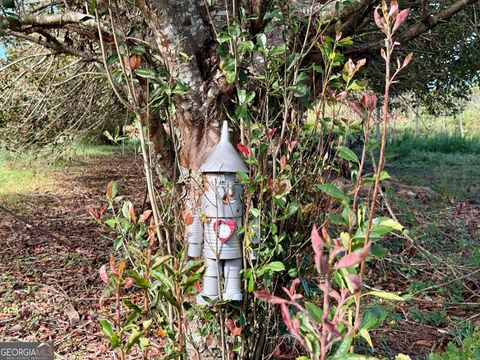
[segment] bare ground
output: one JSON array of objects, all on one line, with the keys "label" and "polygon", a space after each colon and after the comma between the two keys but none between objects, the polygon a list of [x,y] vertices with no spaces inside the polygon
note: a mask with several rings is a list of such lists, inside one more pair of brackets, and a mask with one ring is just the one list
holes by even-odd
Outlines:
[{"label": "bare ground", "polygon": [[[97,304],[103,287],[98,276],[98,268],[106,262],[111,248],[111,241],[103,235],[99,227],[85,211],[90,206],[97,207],[109,181],[114,179],[119,183],[121,194],[141,204],[145,190],[140,163],[131,156],[93,157],[54,173],[57,179],[55,188],[47,193],[19,194],[0,203],[15,212],[13,216],[0,209],[0,341],[52,341],[59,355],[67,359],[98,359],[112,358],[106,343],[102,338],[96,317]],[[22,221],[28,218],[28,224]]]}]

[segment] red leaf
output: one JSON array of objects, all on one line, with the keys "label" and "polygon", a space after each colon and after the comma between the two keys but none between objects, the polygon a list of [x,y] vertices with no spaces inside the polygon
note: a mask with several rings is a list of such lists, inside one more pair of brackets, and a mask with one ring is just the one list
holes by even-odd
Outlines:
[{"label": "red leaf", "polygon": [[346,91],[344,91],[340,92],[336,97],[336,100],[339,101],[340,101],[344,100],[347,96],[348,95]]},{"label": "red leaf", "polygon": [[193,286],[198,292],[202,292],[203,290],[202,286],[201,285],[200,281],[197,281]]},{"label": "red leaf", "polygon": [[297,143],[299,141],[294,141],[286,140],[287,147],[289,151],[290,152],[291,152]]},{"label": "red leaf", "polygon": [[394,15],[398,13],[399,8],[397,0],[391,0],[391,5],[389,13],[389,17],[396,16]]},{"label": "red leaf", "polygon": [[281,312],[282,318],[288,330],[293,334],[294,334],[294,330],[291,321],[290,314],[288,308],[286,304],[281,304]]},{"label": "red leaf", "polygon": [[231,319],[227,319],[225,322],[226,327],[231,331],[235,328],[235,324],[233,320]]},{"label": "red leaf", "polygon": [[280,158],[280,164],[282,168],[286,166],[286,159],[285,155],[282,155]]},{"label": "red leaf", "polygon": [[129,277],[127,278],[126,279],[124,284],[124,288],[127,289],[131,288],[133,285],[133,279]]},{"label": "red leaf", "polygon": [[99,274],[101,279],[104,283],[108,284],[108,276],[106,270],[106,266],[104,265],[102,265],[99,270]]},{"label": "red leaf", "polygon": [[136,216],[134,210],[133,204],[131,202],[129,205],[128,212],[129,210],[130,220],[134,222],[136,221]]},{"label": "red leaf", "polygon": [[340,334],[339,332],[333,324],[327,321],[325,321],[324,324],[325,327],[330,334],[337,337],[341,335]]},{"label": "red leaf", "polygon": [[321,236],[319,234],[316,226],[314,223],[311,233],[311,240],[313,249],[315,253],[316,254],[322,256],[323,254],[323,240]]},{"label": "red leaf", "polygon": [[322,235],[325,240],[328,243],[326,244],[331,244],[331,239],[329,234],[325,227],[323,227],[322,230]]},{"label": "red leaf", "polygon": [[91,207],[87,207],[89,208],[86,208],[86,210],[97,222],[99,219],[100,218],[98,213],[97,210]]},{"label": "red leaf", "polygon": [[114,274],[118,273],[116,272],[115,259],[113,255],[114,254],[110,254],[110,274]]},{"label": "red leaf", "polygon": [[101,219],[103,215],[107,208],[107,204],[103,204],[99,210],[98,214],[99,218],[100,219]]},{"label": "red leaf", "polygon": [[267,138],[272,139],[274,136],[276,132],[277,128],[272,128],[274,129],[268,129],[265,131]]},{"label": "red leaf", "polygon": [[139,222],[142,223],[146,221],[148,219],[152,212],[152,210],[145,210],[141,216],[139,218]]},{"label": "red leaf", "polygon": [[373,111],[377,106],[377,98],[376,94],[372,91],[370,91],[363,94],[361,99],[361,103],[364,109],[368,111]]},{"label": "red leaf", "polygon": [[409,53],[405,58],[403,62],[402,68],[403,67],[405,67],[409,64],[413,57],[413,53]]},{"label": "red leaf", "polygon": [[347,102],[351,109],[355,111],[360,117],[364,118],[364,115],[359,105],[359,104],[356,103],[350,100],[347,100]]},{"label": "red leaf", "polygon": [[366,58],[362,59],[358,61],[357,62],[355,67],[356,71],[357,71],[366,64],[366,59],[364,59]]},{"label": "red leaf", "polygon": [[346,255],[342,258],[335,264],[334,269],[345,268],[347,268],[355,265],[359,263],[365,259],[370,249],[370,244],[367,244],[362,250],[361,252],[354,252]]},{"label": "red leaf", "polygon": [[326,275],[330,270],[330,266],[326,258],[320,254],[316,254],[315,259],[315,263],[317,271],[322,275]]},{"label": "red leaf", "polygon": [[191,214],[188,210],[185,210],[182,214],[183,219],[186,225],[189,225],[193,223],[193,218]]},{"label": "red leaf", "polygon": [[273,192],[275,188],[274,183],[272,179],[268,179],[266,181],[268,186],[268,190],[270,193],[274,193]]},{"label": "red leaf", "polygon": [[338,255],[343,252],[346,252],[346,249],[343,247],[339,247],[335,248],[331,254],[331,259],[335,258]]},{"label": "red leaf", "polygon": [[271,304],[286,304],[289,302],[288,301],[279,297],[273,295],[265,291],[254,291],[254,293],[255,297],[256,297],[267,302]]},{"label": "red leaf", "polygon": [[299,283],[301,282],[300,278],[296,278],[292,283],[289,290],[291,294],[294,294],[296,292],[296,288]]},{"label": "red leaf", "polygon": [[396,16],[396,18],[395,23],[393,27],[392,32],[395,32],[401,25],[404,22],[410,11],[410,9],[408,8],[403,10]]},{"label": "red leaf", "polygon": [[251,152],[249,148],[246,146],[240,143],[238,145],[237,143],[237,148],[242,154],[246,156],[250,156]]},{"label": "red leaf", "polygon": [[383,31],[385,30],[385,25],[384,21],[380,15],[379,12],[379,7],[377,6],[374,11],[374,19],[377,26],[379,28]]},{"label": "red leaf", "polygon": [[104,304],[104,296],[101,296],[99,299],[98,306],[99,308],[103,308]]},{"label": "red leaf", "polygon": [[134,55],[130,57],[130,68],[133,70],[137,69],[141,64],[141,56],[137,55]]},{"label": "red leaf", "polygon": [[237,327],[235,326],[231,331],[231,336],[234,337],[235,337],[241,334],[242,330],[242,327]]},{"label": "red leaf", "polygon": [[347,268],[355,265],[361,262],[364,258],[364,256],[359,252],[354,252],[349,254],[348,254],[343,257],[334,265],[334,269]]},{"label": "red leaf", "polygon": [[350,274],[346,276],[351,283],[355,294],[356,293],[359,292],[362,288],[362,281],[360,277],[356,275]]}]

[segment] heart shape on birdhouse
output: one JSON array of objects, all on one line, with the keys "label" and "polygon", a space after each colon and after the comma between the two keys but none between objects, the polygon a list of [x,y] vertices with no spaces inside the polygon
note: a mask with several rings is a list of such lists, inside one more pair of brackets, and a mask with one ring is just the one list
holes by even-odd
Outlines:
[{"label": "heart shape on birdhouse", "polygon": [[223,243],[226,243],[228,240],[233,234],[235,230],[235,222],[232,220],[225,220],[219,219],[213,223],[213,229],[216,234],[217,234],[217,238]]}]

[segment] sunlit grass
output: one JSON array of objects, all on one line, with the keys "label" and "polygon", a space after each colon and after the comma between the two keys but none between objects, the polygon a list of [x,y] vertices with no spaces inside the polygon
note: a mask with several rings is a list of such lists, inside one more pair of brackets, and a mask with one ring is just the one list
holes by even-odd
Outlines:
[{"label": "sunlit grass", "polygon": [[395,176],[399,182],[411,185],[428,187],[439,193],[445,200],[462,200],[466,199],[480,201],[477,196],[480,192],[480,138],[462,138],[458,136],[449,136],[442,133],[428,137],[424,136],[414,137],[407,134],[388,145],[387,169],[391,175]]},{"label": "sunlit grass", "polygon": [[50,190],[54,188],[59,174],[64,167],[77,161],[81,161],[89,157],[106,156],[130,152],[135,148],[135,144],[128,143],[125,147],[114,145],[100,145],[77,143],[66,149],[57,152],[47,149],[41,151],[17,152],[11,152],[4,149],[0,149],[0,197],[18,194],[29,194],[43,192]]},{"label": "sunlit grass", "polygon": [[29,168],[27,163],[19,163],[5,162],[0,165],[0,196],[15,194],[35,193],[41,191],[45,191],[54,187],[55,183],[54,175],[51,169],[34,167]]}]

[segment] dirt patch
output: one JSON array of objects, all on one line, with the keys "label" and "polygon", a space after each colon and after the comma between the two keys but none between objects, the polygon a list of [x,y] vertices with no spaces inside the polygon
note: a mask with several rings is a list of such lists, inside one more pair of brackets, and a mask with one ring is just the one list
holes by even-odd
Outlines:
[{"label": "dirt patch", "polygon": [[31,194],[14,194],[0,199],[0,204],[14,212],[14,216],[0,210],[0,341],[53,341],[58,353],[69,359],[84,359],[109,358],[109,348],[100,334],[96,316],[96,305],[103,287],[98,278],[98,268],[106,262],[111,248],[111,242],[87,213],[85,209],[90,206],[98,206],[110,179],[119,182],[120,193],[141,207],[145,191],[141,162],[132,155],[126,156],[115,155],[107,157],[91,157],[86,161],[69,166],[64,171],[55,173],[56,185],[53,190]]}]

